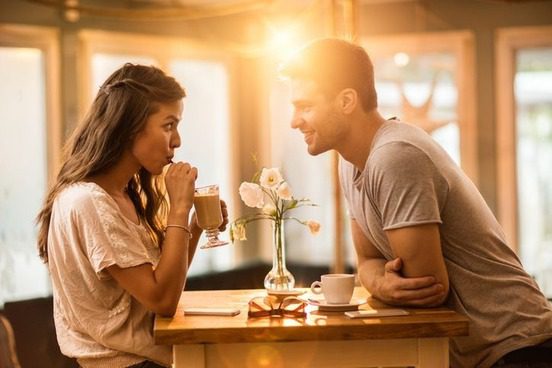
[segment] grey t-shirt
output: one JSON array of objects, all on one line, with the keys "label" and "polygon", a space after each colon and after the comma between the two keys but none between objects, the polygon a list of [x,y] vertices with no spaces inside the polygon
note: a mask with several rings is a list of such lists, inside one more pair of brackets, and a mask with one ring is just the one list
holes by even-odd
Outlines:
[{"label": "grey t-shirt", "polygon": [[470,318],[470,336],[452,338],[450,345],[452,367],[489,367],[508,352],[552,338],[552,307],[543,295],[534,281],[523,269],[515,253],[506,245],[503,231],[474,184],[431,137],[418,127],[396,121],[386,121],[376,134],[364,169],[362,173],[344,159],[340,163],[340,179],[351,217],[355,219],[365,235],[387,260],[395,258],[384,230],[434,223],[439,224],[442,251],[450,282],[450,293],[445,305]]}]

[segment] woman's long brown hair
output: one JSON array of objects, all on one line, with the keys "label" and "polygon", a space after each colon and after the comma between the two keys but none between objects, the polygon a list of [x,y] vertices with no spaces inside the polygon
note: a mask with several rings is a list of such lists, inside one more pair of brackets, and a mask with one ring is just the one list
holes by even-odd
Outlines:
[{"label": "woman's long brown hair", "polygon": [[[53,204],[58,194],[67,186],[108,170],[120,160],[124,151],[131,146],[137,133],[143,129],[147,119],[151,114],[155,113],[159,103],[169,103],[185,98],[185,92],[175,79],[166,75],[162,70],[152,66],[135,65],[127,63],[111,75],[100,89],[83,121],[78,125],[65,145],[63,152],[63,162],[55,183],[48,191],[43,207],[37,217],[37,223],[39,227],[38,240],[39,256],[48,263],[48,236]],[[153,239],[160,245],[164,238],[162,224],[168,208],[163,191],[162,180],[142,168],[129,182],[126,189],[141,220],[145,224]]]}]

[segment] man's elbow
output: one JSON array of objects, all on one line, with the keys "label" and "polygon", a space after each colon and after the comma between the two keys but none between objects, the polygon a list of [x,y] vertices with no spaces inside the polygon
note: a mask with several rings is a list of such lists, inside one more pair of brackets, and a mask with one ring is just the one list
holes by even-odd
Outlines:
[{"label": "man's elbow", "polygon": [[443,306],[446,302],[448,298],[450,292],[448,286],[447,286],[435,296],[432,300],[428,302],[427,307],[438,307]]}]

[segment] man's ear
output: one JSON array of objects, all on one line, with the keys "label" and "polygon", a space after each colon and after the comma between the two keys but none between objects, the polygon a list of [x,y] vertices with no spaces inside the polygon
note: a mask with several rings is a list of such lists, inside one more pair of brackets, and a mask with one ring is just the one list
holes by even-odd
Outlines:
[{"label": "man's ear", "polygon": [[346,88],[339,93],[337,97],[337,102],[339,107],[344,114],[349,114],[353,112],[357,106],[358,102],[359,102],[358,97],[357,91],[351,88]]}]

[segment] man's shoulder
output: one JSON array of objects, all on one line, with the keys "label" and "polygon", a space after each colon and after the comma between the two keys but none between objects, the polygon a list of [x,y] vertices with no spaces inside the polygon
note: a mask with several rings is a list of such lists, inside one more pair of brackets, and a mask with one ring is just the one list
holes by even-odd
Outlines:
[{"label": "man's shoulder", "polygon": [[421,128],[409,123],[396,121],[390,121],[383,125],[375,138],[372,147],[372,151],[386,144],[396,142],[408,143],[414,146],[425,145],[432,137]]}]

